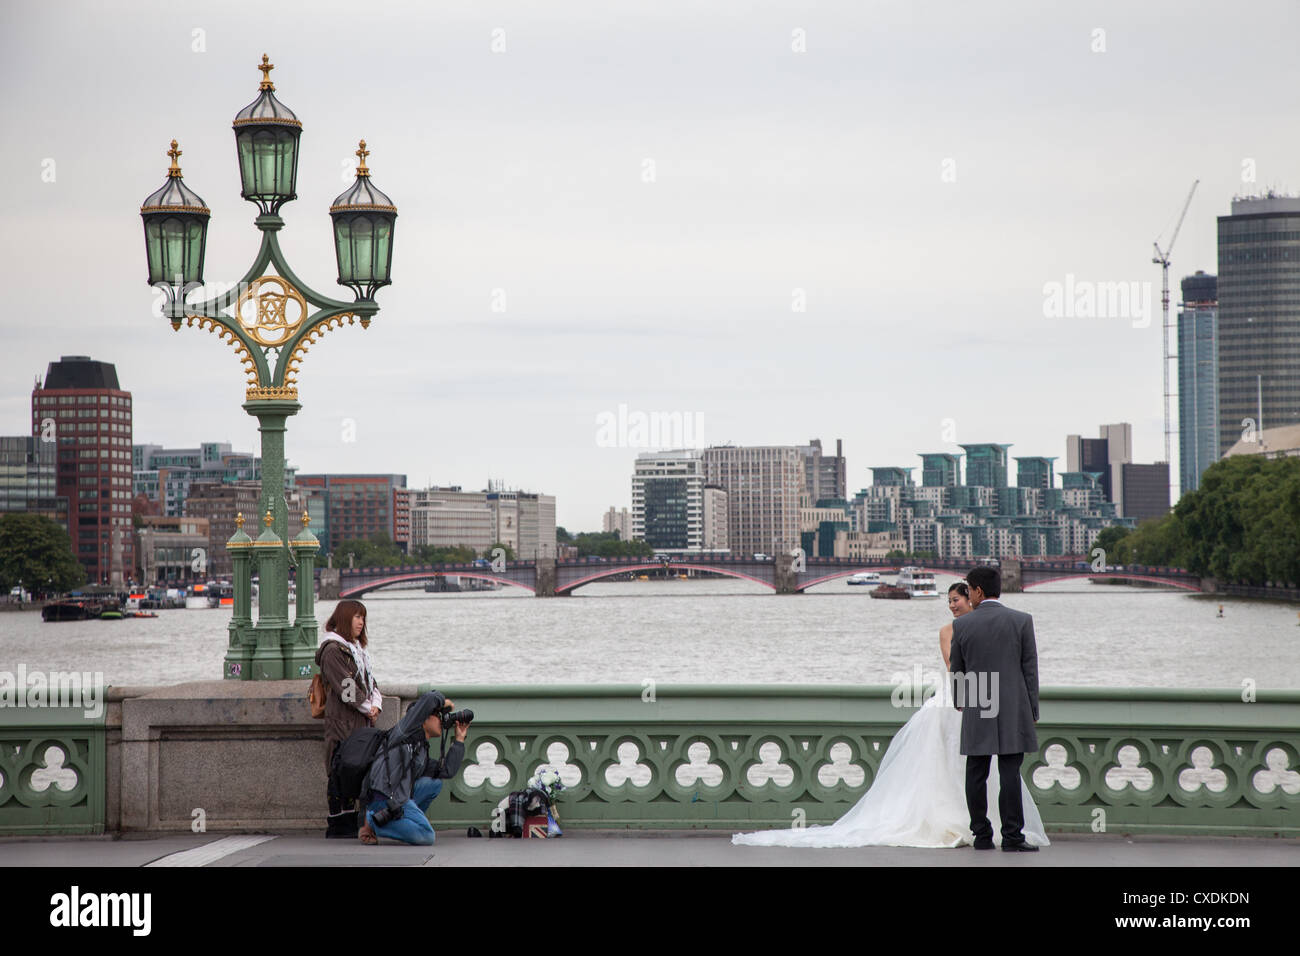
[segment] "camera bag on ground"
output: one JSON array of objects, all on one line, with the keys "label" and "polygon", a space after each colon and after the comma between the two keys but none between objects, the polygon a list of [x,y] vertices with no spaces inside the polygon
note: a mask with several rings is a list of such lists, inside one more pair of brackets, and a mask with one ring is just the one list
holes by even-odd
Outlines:
[{"label": "camera bag on ground", "polygon": [[525,820],[530,817],[546,813],[549,803],[544,793],[532,788],[508,793],[504,821],[505,833],[511,837],[520,838],[524,836]]}]

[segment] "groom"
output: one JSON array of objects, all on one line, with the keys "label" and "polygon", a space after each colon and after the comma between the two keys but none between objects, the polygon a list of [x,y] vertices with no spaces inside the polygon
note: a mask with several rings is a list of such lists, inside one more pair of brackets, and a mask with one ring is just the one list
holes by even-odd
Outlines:
[{"label": "groom", "polygon": [[987,816],[987,782],[992,755],[997,754],[1000,787],[998,803],[1003,851],[1035,852],[1039,847],[1028,845],[1023,834],[1024,816],[1020,770],[1025,753],[1038,748],[1035,724],[1039,717],[1037,652],[1031,615],[1005,607],[1000,601],[1000,571],[983,566],[972,569],[966,579],[973,611],[953,620],[949,667],[955,682],[955,701],[962,714],[960,753],[966,756],[966,797],[977,851],[993,849],[993,828]]}]

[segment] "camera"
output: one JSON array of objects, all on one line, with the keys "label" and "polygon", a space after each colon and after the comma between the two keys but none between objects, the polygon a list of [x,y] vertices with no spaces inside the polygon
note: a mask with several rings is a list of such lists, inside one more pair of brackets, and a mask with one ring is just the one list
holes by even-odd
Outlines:
[{"label": "camera", "polygon": [[435,713],[439,717],[444,729],[450,728],[457,723],[469,723],[473,721],[474,717],[474,712],[469,709],[464,709],[459,711],[451,712],[449,707],[445,706]]},{"label": "camera", "polygon": [[390,800],[386,802],[385,806],[380,810],[373,812],[373,822],[376,827],[383,827],[388,825],[394,818],[401,817],[403,812],[403,807]]}]

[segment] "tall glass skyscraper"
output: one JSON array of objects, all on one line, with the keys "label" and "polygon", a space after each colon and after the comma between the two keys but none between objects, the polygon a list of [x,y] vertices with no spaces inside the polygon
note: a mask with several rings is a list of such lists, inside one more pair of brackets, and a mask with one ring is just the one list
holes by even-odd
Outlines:
[{"label": "tall glass skyscraper", "polygon": [[1218,217],[1218,455],[1223,453],[1251,430],[1300,424],[1300,327],[1300,196],[1233,199],[1231,215]]},{"label": "tall glass skyscraper", "polygon": [[1219,457],[1218,367],[1217,332],[1217,277],[1199,272],[1182,280],[1182,302],[1177,323],[1180,487],[1182,493],[1198,489],[1201,473]]}]

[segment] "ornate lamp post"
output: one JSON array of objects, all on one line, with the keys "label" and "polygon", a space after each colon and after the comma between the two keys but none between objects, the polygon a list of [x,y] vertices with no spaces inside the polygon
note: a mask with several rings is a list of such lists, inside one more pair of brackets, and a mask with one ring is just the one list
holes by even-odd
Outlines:
[{"label": "ornate lamp post", "polygon": [[[162,287],[167,297],[164,309],[174,331],[185,325],[207,329],[234,347],[246,374],[245,412],[257,418],[261,435],[262,480],[259,508],[263,529],[256,539],[243,532],[243,515],[227,547],[232,556],[235,600],[224,667],[225,678],[249,680],[283,679],[310,675],[317,641],[312,602],[312,569],[319,544],[309,530],[304,512],[302,532],[290,540],[284,493],[284,436],[286,419],[298,412],[297,375],[305,353],[326,331],[359,321],[365,329],[378,310],[374,292],[389,283],[396,209],[391,200],[371,183],[364,140],[357,151],[360,160],[354,184],[331,204],[339,283],[355,292],[353,303],[331,299],[312,290],[288,267],[276,237],[284,222],[278,210],[295,197],[300,120],[274,96],[269,58],[262,56],[260,95],[233,120],[243,197],[257,205],[261,245],[254,262],[236,288],[198,304],[186,304],[186,294],[202,284],[209,208],[183,181],[176,140],[171,143],[168,179],[142,206],[150,286]],[[289,619],[288,578],[290,566],[298,567],[296,619]],[[251,607],[251,575],[259,574],[258,615],[254,622]]]}]

